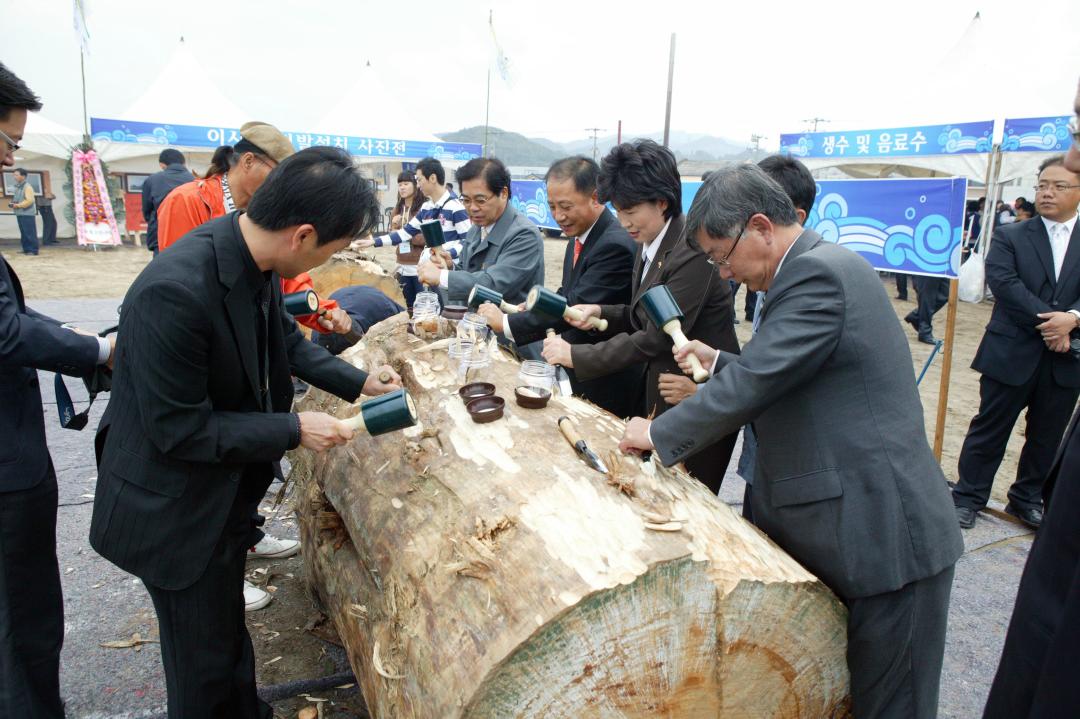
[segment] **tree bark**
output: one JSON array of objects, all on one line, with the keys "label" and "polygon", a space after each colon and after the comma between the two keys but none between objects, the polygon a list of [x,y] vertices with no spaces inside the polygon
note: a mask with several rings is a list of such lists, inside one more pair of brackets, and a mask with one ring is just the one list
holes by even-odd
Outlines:
[{"label": "tree bark", "polygon": [[[379,324],[342,357],[367,368],[389,360],[417,402],[421,424],[404,432],[358,439],[319,456],[302,449],[292,456],[307,576],[341,636],[373,717],[833,717],[847,714],[846,610],[824,585],[688,475],[616,453],[622,422],[580,399],[554,397],[545,409],[524,410],[513,402],[519,364],[499,354],[481,379],[495,383],[506,404],[505,417],[489,424],[473,424],[457,394],[458,377],[444,350],[417,351],[424,343],[406,332],[404,314]],[[555,422],[564,414],[613,471],[610,477],[588,468],[559,432]],[[299,404],[345,417],[357,410],[314,389]]]}]

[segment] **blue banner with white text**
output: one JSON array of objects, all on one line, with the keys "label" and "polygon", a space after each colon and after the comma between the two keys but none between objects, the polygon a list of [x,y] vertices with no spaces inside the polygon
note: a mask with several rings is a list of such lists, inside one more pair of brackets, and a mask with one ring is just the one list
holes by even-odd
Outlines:
[{"label": "blue banner with white text", "polygon": [[836,158],[901,157],[987,153],[992,150],[993,121],[974,122],[837,132],[822,132],[781,134],[780,152],[800,158]]},{"label": "blue banner with white text", "polygon": [[1065,152],[1073,142],[1068,127],[1071,116],[1005,119],[1001,148],[1003,152]]},{"label": "blue banner with white text", "polygon": [[[956,278],[959,273],[967,182],[965,178],[877,179],[821,180],[817,182],[817,198],[805,225],[826,238],[862,255],[876,270],[899,273]],[[702,183],[683,183],[683,203],[688,206]]]},{"label": "blue banner with white text", "polygon": [[[302,132],[284,132],[298,151],[313,146],[329,146],[341,148],[356,157],[396,159],[433,157],[437,159],[466,161],[482,155],[482,145],[469,143],[434,142],[378,137],[349,136]],[[239,128],[208,127],[91,118],[92,140],[106,140],[114,142],[171,146],[215,148],[226,144],[233,145],[241,139]]]}]

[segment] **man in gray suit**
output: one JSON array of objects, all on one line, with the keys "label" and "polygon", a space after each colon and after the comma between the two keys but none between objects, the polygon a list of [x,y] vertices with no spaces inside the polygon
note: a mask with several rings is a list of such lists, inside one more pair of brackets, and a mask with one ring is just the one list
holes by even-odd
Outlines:
[{"label": "man in gray suit", "polygon": [[524,301],[532,285],[544,283],[543,242],[537,227],[510,205],[510,173],[502,162],[495,158],[475,158],[455,172],[461,190],[460,199],[468,213],[472,224],[454,267],[440,266],[441,259],[420,265],[417,272],[422,283],[444,289],[450,302],[464,303],[473,287],[478,284],[500,292],[506,301],[516,304]]},{"label": "man in gray suit", "polygon": [[855,717],[935,717],[953,567],[963,549],[944,478],[928,447],[908,344],[880,280],[866,260],[799,226],[794,207],[782,189],[755,165],[741,165],[716,172],[699,190],[688,218],[688,229],[725,277],[747,284],[751,290],[766,290],[759,333],[736,355],[715,351],[696,341],[675,354],[685,370],[689,351],[715,373],[701,390],[652,422],[636,417],[627,426],[621,446],[625,451],[655,450],[664,465],[674,464],[751,421],[759,439],[752,508],[757,526],[835,591],[849,609],[847,658],[851,676],[852,707]]}]

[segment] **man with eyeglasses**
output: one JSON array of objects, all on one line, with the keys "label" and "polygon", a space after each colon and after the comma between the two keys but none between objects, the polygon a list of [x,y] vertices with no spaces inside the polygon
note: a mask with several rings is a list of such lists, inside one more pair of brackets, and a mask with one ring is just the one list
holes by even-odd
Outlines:
[{"label": "man with eyeglasses", "polygon": [[1027,410],[1026,436],[1014,481],[1009,490],[1006,511],[1034,529],[1041,525],[1043,512],[1042,489],[1056,450],[1080,393],[1080,361],[1071,350],[1070,339],[1080,327],[1080,230],[1077,226],[1077,207],[1080,202],[1080,174],[1066,168],[1063,155],[1046,159],[1040,167],[1035,201],[1040,217],[995,228],[986,262],[987,282],[996,299],[992,315],[971,367],[981,373],[979,413],[972,419],[958,461],[959,480],[952,494],[960,527],[972,528],[978,512],[986,505],[1012,429],[1022,411]]},{"label": "man with eyeglasses", "polygon": [[[115,335],[109,340],[64,328],[60,323],[27,307],[19,278],[0,254],[0,471],[0,717],[52,718],[65,716],[59,690],[59,660],[64,635],[63,602],[56,550],[57,480],[47,444],[38,370],[83,377],[100,365],[111,366]],[[26,124],[27,114],[41,109],[41,102],[22,80],[0,63],[0,166],[11,167]]]},{"label": "man with eyeglasses", "polygon": [[955,563],[964,547],[949,504],[946,481],[926,440],[923,409],[916,386],[909,346],[879,276],[863,258],[801,226],[787,193],[755,165],[739,165],[717,171],[699,189],[687,218],[687,230],[718,267],[721,278],[744,282],[750,290],[765,290],[758,333],[737,355],[713,349],[696,340],[674,354],[686,372],[691,351],[714,374],[698,392],[651,421],[636,417],[628,423],[619,447],[625,451],[652,450],[664,465],[673,465],[748,422],[754,422],[758,444],[752,499],[755,524],[836,593],[848,608],[848,661],[854,717],[936,717],[949,599]]},{"label": "man with eyeglasses", "polygon": [[510,173],[504,164],[496,158],[474,158],[455,172],[461,190],[460,199],[468,213],[471,225],[459,255],[452,265],[421,261],[417,271],[422,283],[444,289],[450,301],[464,303],[473,287],[479,284],[501,293],[506,301],[514,304],[523,302],[531,286],[544,283],[543,240],[536,226],[513,208],[510,202]]}]

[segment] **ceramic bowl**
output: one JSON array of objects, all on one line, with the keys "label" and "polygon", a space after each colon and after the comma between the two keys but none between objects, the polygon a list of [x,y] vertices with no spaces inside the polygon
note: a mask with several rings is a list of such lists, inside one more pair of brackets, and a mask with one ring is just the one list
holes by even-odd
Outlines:
[{"label": "ceramic bowl", "polygon": [[496,388],[494,384],[483,382],[474,382],[462,386],[457,392],[466,403],[474,399],[494,395]]},{"label": "ceramic bowl", "polygon": [[472,400],[467,403],[466,408],[474,422],[479,423],[489,423],[502,417],[504,412],[505,402],[503,398],[493,395],[491,396],[482,396]]},{"label": "ceramic bowl", "polygon": [[523,385],[516,388],[515,393],[517,404],[523,408],[536,409],[542,408],[546,406],[551,397],[551,392],[541,387]]}]

